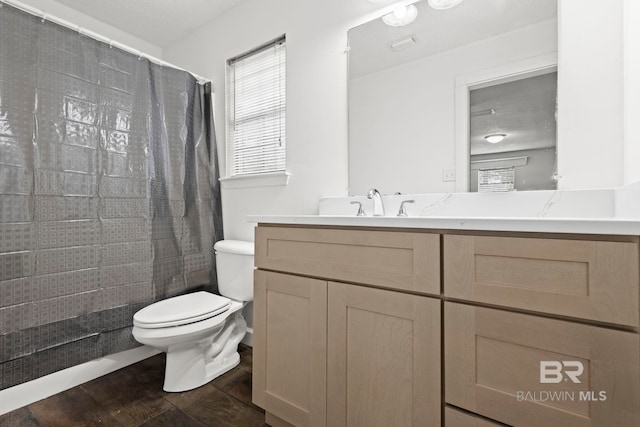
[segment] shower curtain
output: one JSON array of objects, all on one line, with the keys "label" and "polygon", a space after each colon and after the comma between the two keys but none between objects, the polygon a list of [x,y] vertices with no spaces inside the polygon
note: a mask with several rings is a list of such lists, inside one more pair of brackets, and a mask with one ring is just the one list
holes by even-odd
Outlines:
[{"label": "shower curtain", "polygon": [[154,63],[12,7],[0,3],[0,389],[7,388],[71,366],[138,346],[131,334],[132,316],[138,309],[158,299],[203,288],[216,291],[213,243],[222,238],[221,204],[209,84],[201,85],[191,74]]}]

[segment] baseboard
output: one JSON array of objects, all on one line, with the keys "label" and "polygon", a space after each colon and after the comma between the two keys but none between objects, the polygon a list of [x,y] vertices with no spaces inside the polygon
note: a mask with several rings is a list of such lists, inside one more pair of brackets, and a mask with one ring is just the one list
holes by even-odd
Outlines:
[{"label": "baseboard", "polygon": [[251,328],[247,328],[247,331],[242,341],[242,343],[248,346],[253,347],[253,329]]},{"label": "baseboard", "polygon": [[74,387],[160,353],[160,351],[147,346],[141,346],[65,369],[19,385],[5,389],[0,391],[0,415],[22,407]]}]

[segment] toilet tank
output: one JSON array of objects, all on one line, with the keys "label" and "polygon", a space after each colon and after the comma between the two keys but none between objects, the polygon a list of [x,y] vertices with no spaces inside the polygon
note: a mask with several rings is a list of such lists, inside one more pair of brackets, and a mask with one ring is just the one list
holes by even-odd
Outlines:
[{"label": "toilet tank", "polygon": [[214,247],[216,262],[218,285],[220,295],[239,301],[247,302],[253,300],[254,243],[234,240],[222,240],[215,243]]}]

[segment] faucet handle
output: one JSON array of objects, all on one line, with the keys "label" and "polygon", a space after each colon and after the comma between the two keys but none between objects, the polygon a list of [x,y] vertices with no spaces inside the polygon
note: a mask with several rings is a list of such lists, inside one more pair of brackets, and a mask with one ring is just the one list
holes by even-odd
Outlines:
[{"label": "faucet handle", "polygon": [[349,203],[352,204],[357,204],[358,206],[357,216],[365,216],[365,212],[362,203],[358,201],[353,201]]},{"label": "faucet handle", "polygon": [[415,200],[405,200],[401,202],[400,208],[397,215],[399,217],[407,217],[408,215],[406,211],[405,204],[410,203],[415,203]]}]

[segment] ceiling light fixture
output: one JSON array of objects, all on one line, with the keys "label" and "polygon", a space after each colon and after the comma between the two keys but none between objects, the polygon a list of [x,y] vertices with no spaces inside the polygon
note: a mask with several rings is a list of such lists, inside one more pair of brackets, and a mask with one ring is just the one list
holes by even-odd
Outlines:
[{"label": "ceiling light fixture", "polygon": [[434,9],[441,10],[448,9],[456,6],[462,2],[464,0],[428,0],[428,4]]},{"label": "ceiling light fixture", "polygon": [[390,13],[382,17],[383,22],[387,25],[397,27],[406,25],[414,21],[417,16],[418,11],[415,5],[411,4],[406,6],[400,7],[394,10]]},{"label": "ceiling light fixture", "polygon": [[506,134],[502,133],[495,133],[497,134],[492,134],[484,136],[487,142],[494,144],[498,143],[504,140],[506,136]]}]

